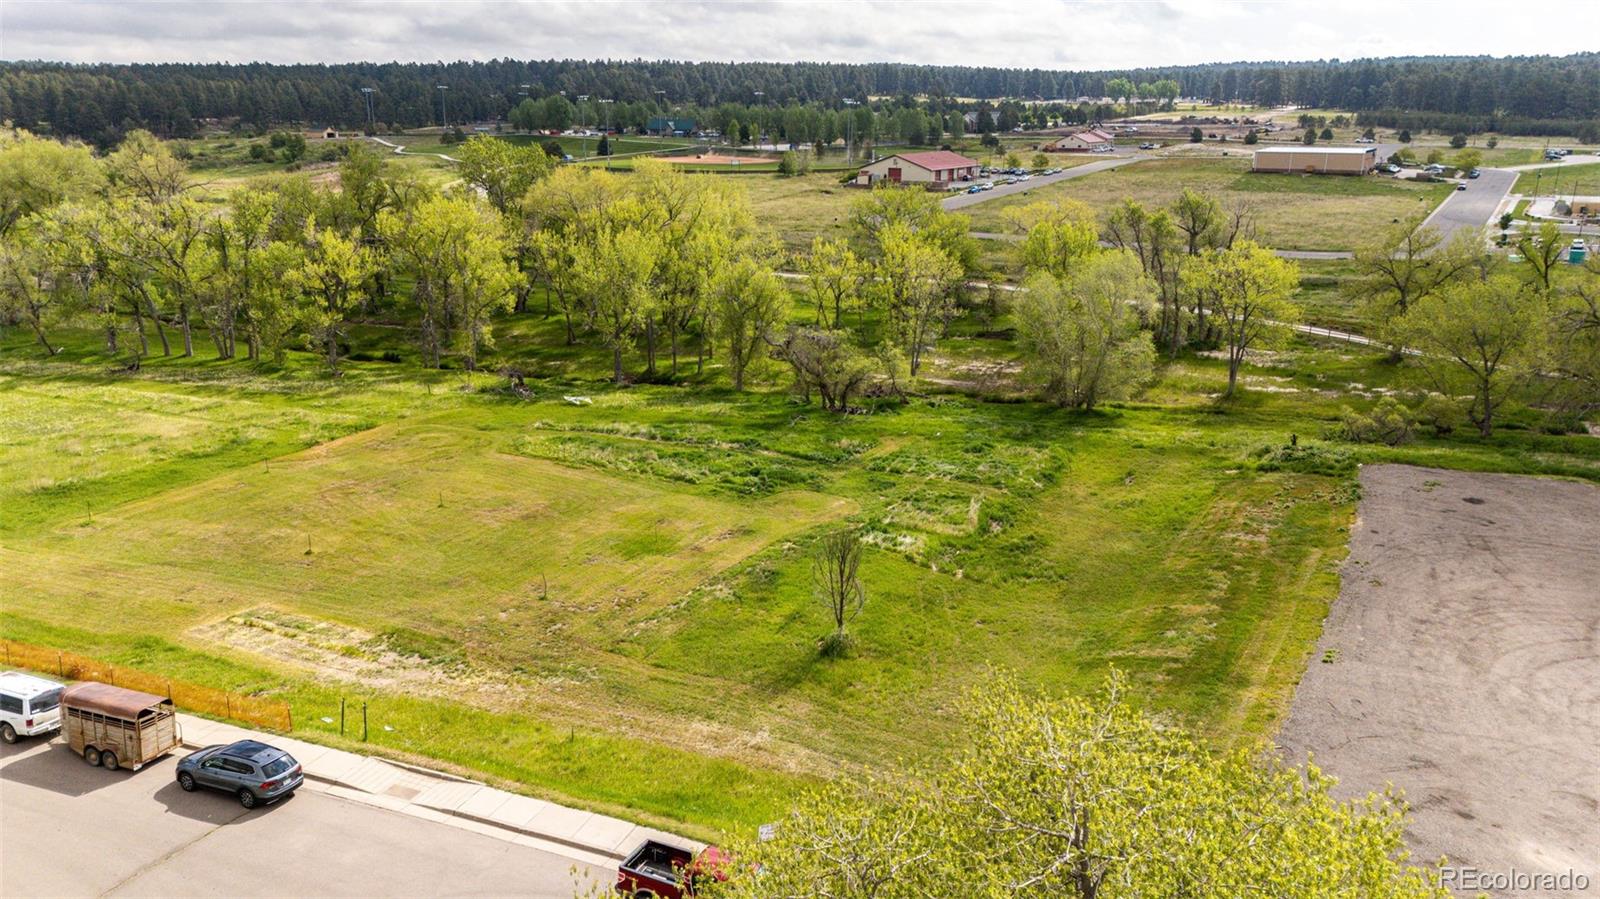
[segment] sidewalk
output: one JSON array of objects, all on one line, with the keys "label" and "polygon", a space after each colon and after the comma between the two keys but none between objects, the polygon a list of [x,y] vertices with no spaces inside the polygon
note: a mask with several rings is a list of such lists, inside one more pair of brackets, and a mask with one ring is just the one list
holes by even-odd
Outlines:
[{"label": "sidewalk", "polygon": [[287,737],[265,735],[236,726],[179,713],[184,746],[194,748],[255,738],[289,752],[303,765],[307,788],[396,812],[448,824],[600,866],[614,865],[646,838],[657,839],[699,850],[703,844],[622,820],[496,789],[464,778],[340,750]]}]

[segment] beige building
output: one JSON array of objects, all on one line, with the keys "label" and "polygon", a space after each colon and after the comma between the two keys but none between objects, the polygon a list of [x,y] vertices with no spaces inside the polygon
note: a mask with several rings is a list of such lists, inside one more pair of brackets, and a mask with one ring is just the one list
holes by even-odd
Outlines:
[{"label": "beige building", "polygon": [[977,161],[950,151],[928,151],[895,155],[876,160],[859,170],[855,183],[862,186],[869,186],[881,183],[910,183],[923,184],[934,189],[942,189],[955,182],[969,181],[976,177],[980,165]]},{"label": "beige building", "polygon": [[1045,152],[1089,152],[1114,147],[1114,136],[1108,131],[1102,128],[1096,127],[1065,136],[1042,147]]},{"label": "beige building", "polygon": [[1371,172],[1377,163],[1376,147],[1329,147],[1301,146],[1264,148],[1255,150],[1252,170],[1258,172],[1361,175]]}]

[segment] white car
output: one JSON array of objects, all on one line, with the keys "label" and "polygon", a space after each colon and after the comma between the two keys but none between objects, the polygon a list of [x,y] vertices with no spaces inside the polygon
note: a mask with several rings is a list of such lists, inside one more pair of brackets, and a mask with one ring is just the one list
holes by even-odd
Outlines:
[{"label": "white car", "polygon": [[9,671],[0,675],[0,738],[7,744],[15,743],[19,737],[52,733],[60,729],[60,703],[63,691],[63,684],[19,672]]}]

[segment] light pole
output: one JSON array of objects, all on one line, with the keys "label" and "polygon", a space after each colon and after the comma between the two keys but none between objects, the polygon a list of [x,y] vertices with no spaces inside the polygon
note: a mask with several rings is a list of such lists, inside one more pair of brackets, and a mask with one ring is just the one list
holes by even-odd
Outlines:
[{"label": "light pole", "polygon": [[360,90],[364,97],[369,123],[368,133],[371,135],[376,135],[375,122],[372,101],[372,95],[377,89],[370,87],[361,87]]},{"label": "light pole", "polygon": [[[764,98],[766,95],[764,91],[757,90],[753,92],[753,95],[762,109],[762,121],[760,126],[763,131],[766,130],[766,125],[765,102]],[[757,150],[765,149],[760,145],[760,137],[763,135],[757,134]]]},{"label": "light pole", "polygon": [[588,158],[587,147],[587,133],[588,129],[584,122],[583,108],[589,99],[589,94],[581,94],[577,96],[579,101],[578,110],[578,117],[580,130],[584,132],[581,138],[582,157]]},{"label": "light pole", "polygon": [[448,121],[446,101],[446,97],[449,85],[439,84],[435,88],[440,91],[441,103],[441,113],[442,127],[448,128]]},{"label": "light pole", "polygon": [[609,138],[610,126],[610,109],[615,100],[609,99],[601,99],[596,102],[605,107],[605,125],[602,135],[602,140],[606,147],[605,158],[606,156],[606,167],[609,171],[611,167],[611,157],[614,152],[614,148],[610,144]]},{"label": "light pole", "polygon": [[847,166],[853,164],[853,128],[854,116],[853,107],[857,105],[857,101],[849,98],[844,98],[843,102],[846,108],[845,112],[847,132],[846,136],[847,142]]}]

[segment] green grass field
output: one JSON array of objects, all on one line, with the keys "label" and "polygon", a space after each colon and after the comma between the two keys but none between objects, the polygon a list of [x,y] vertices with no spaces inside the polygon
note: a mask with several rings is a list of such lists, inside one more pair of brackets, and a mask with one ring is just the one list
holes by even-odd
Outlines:
[{"label": "green grass field", "polygon": [[1520,173],[1513,188],[1513,192],[1531,196],[1569,195],[1588,196],[1600,195],[1600,163],[1579,163]]},{"label": "green grass field", "polygon": [[[150,360],[140,375],[113,374],[85,332],[47,363],[15,332],[0,342],[0,633],[200,682],[289,700],[300,735],[348,746],[335,732],[339,697],[371,703],[373,749],[431,759],[542,795],[708,836],[777,818],[792,791],[841,766],[874,766],[938,751],[959,738],[955,705],[994,669],[1061,690],[1092,687],[1112,664],[1127,671],[1151,706],[1230,746],[1272,733],[1336,586],[1353,504],[1352,462],[1386,460],[1597,476],[1600,442],[1508,429],[1493,441],[1422,442],[1400,450],[1350,448],[1332,472],[1259,469],[1252,453],[1296,434],[1312,444],[1345,402],[1359,406],[1405,376],[1376,356],[1302,346],[1246,369],[1243,398],[1218,406],[1222,363],[1196,356],[1170,363],[1140,401],[1086,414],[937,393],[842,419],[789,401],[772,375],[761,392],[730,393],[716,364],[685,386],[610,388],[603,351],[561,348],[559,324],[528,314],[502,327],[501,360],[535,360],[532,401],[501,394],[496,377],[358,361],[335,383],[299,352],[283,372],[208,361]],[[808,547],[820,530],[846,520],[867,530],[866,609],[853,624],[858,648],[849,658],[826,661],[816,651],[829,626],[810,586]],[[929,362],[929,376],[958,383],[972,362],[1012,357],[1005,321],[958,326]]]},{"label": "green grass field", "polygon": [[1267,245],[1286,249],[1349,250],[1370,238],[1372,234],[1409,215],[1431,211],[1448,193],[1449,185],[1412,184],[1391,179],[1259,174],[1250,172],[1248,158],[1175,158],[1146,161],[1040,188],[1021,195],[996,199],[969,208],[975,231],[1003,231],[1007,227],[1002,214],[1005,208],[1058,197],[1082,200],[1102,214],[1128,196],[1147,205],[1168,206],[1186,187],[1213,195],[1227,208],[1237,202],[1247,203],[1254,213],[1259,239]]}]

